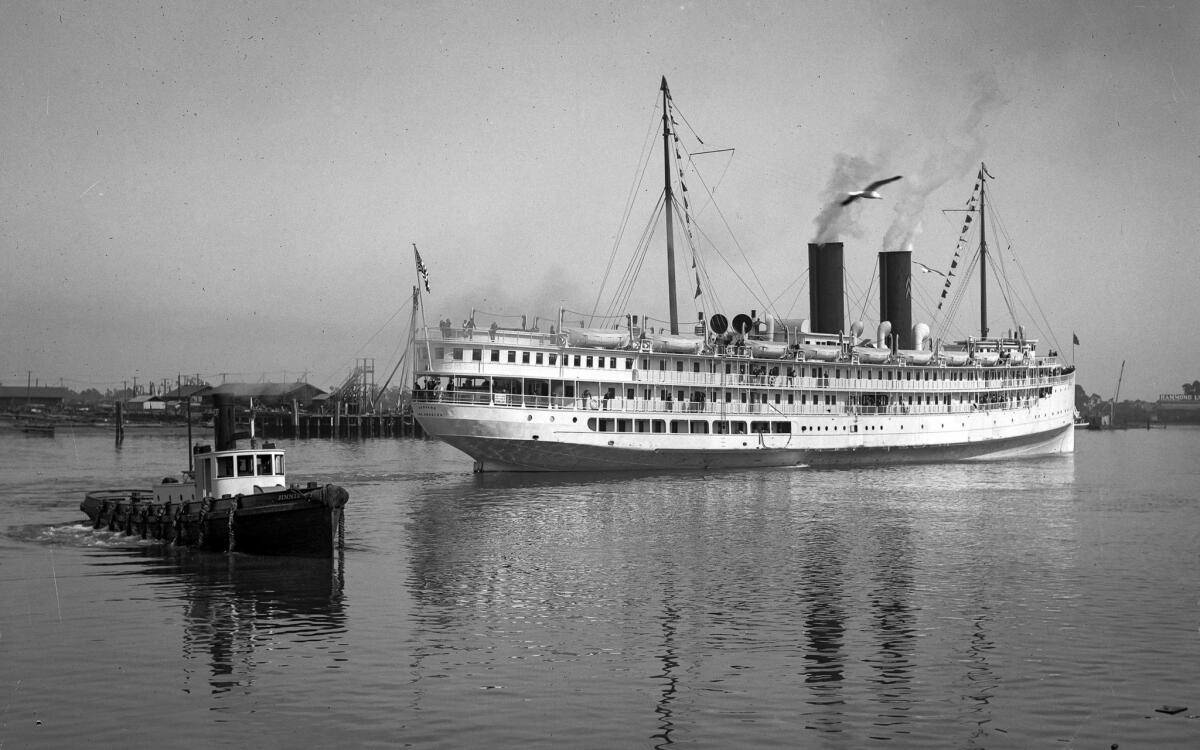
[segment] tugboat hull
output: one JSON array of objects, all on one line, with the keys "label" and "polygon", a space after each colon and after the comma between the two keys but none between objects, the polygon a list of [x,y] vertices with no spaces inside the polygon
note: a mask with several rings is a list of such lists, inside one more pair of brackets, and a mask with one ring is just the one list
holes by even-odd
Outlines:
[{"label": "tugboat hull", "polygon": [[222,552],[234,551],[252,554],[283,554],[329,556],[341,545],[344,507],[348,499],[346,489],[333,485],[285,488],[223,498],[173,502],[156,500],[152,491],[120,489],[89,492],[80,506],[94,528],[105,528],[148,539]]}]

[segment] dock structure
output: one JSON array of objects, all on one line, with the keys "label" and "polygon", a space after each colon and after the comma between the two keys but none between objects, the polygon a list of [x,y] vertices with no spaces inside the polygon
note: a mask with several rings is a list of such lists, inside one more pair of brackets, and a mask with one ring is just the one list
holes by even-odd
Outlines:
[{"label": "dock structure", "polygon": [[284,412],[259,412],[255,414],[256,429],[261,436],[272,438],[329,438],[350,439],[392,437],[424,437],[422,430],[410,413],[356,414],[323,413],[303,414],[291,414]]},{"label": "dock structure", "polygon": [[[373,360],[362,360],[343,386],[329,393],[306,383],[224,383],[218,386],[204,386],[186,393],[168,394],[166,398],[186,402],[189,414],[205,414],[215,397],[228,398],[237,408],[235,420],[239,430],[266,438],[321,438],[346,439],[404,437],[425,437],[422,429],[413,416],[410,404],[405,400],[390,407],[379,403],[378,390],[373,383]],[[253,430],[249,427],[252,414]]]}]

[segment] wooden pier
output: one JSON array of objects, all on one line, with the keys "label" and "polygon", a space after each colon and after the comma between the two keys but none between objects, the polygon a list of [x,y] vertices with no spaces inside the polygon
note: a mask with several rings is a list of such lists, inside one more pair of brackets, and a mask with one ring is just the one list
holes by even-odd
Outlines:
[{"label": "wooden pier", "polygon": [[328,438],[351,439],[383,437],[425,437],[420,426],[411,415],[391,414],[358,415],[336,414],[303,414],[295,415],[284,412],[258,412],[255,416],[256,432],[263,437],[276,438]]}]

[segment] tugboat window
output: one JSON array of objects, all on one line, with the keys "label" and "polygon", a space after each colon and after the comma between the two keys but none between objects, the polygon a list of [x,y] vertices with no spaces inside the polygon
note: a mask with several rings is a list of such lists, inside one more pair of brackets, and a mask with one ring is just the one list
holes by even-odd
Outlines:
[{"label": "tugboat window", "polygon": [[253,457],[249,455],[236,456],[237,462],[237,476],[253,476]]},{"label": "tugboat window", "polygon": [[261,476],[272,475],[274,472],[272,458],[271,454],[257,454],[257,475]]},{"label": "tugboat window", "polygon": [[234,476],[233,456],[223,456],[217,458],[217,476],[218,478]]}]

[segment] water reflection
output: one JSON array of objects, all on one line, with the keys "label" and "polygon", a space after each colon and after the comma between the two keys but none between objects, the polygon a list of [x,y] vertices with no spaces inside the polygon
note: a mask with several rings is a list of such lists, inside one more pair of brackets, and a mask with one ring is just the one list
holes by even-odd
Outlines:
[{"label": "water reflection", "polygon": [[804,656],[804,681],[810,686],[808,703],[820,710],[809,716],[810,728],[839,732],[843,713],[838,707],[845,703],[841,683],[844,677],[845,663],[844,641],[846,628],[845,594],[843,588],[843,564],[845,540],[841,528],[828,523],[818,523],[808,527],[803,538],[805,555],[801,570],[801,606],[806,610],[803,620],[807,646]]},{"label": "water reflection", "polygon": [[872,541],[875,549],[872,586],[868,593],[872,635],[876,642],[877,654],[866,658],[874,671],[875,699],[880,705],[876,725],[897,733],[905,732],[909,721],[908,712],[912,706],[911,686],[916,633],[916,608],[913,603],[914,589],[913,573],[915,546],[912,537],[911,518],[897,514],[875,526]]},{"label": "water reflection", "polygon": [[[812,731],[912,742],[929,729],[913,712],[931,699],[928,676],[951,673],[960,681],[957,726],[971,726],[973,744],[991,727],[995,604],[1005,596],[995,579],[997,526],[1026,539],[1026,557],[1039,557],[1046,534],[1070,536],[1071,519],[1045,506],[1048,492],[1025,498],[1022,475],[1036,468],[1040,477],[1071,474],[1067,465],[1032,463],[1022,467],[924,467],[914,471],[726,473],[718,477],[659,475],[649,477],[488,475],[442,481],[411,501],[408,518],[409,586],[423,674],[451,674],[466,658],[473,669],[528,687],[522,666],[584,662],[598,679],[630,680],[630,662],[642,669],[620,699],[624,707],[654,721],[644,735],[655,747],[678,743],[703,716],[722,715],[739,722],[784,712]],[[929,489],[956,484],[976,488],[973,493]],[[1037,562],[1040,569],[1053,570],[1055,561]]]},{"label": "water reflection", "polygon": [[657,656],[662,665],[662,672],[652,677],[662,681],[661,694],[654,711],[659,716],[659,731],[651,736],[651,740],[656,740],[655,748],[662,748],[672,744],[671,734],[674,727],[672,712],[672,704],[677,693],[679,678],[676,672],[680,665],[677,652],[676,633],[682,618],[676,602],[676,584],[674,575],[670,575],[663,581],[663,611],[659,621],[661,632],[661,653]]},{"label": "water reflection", "polygon": [[234,691],[249,695],[258,665],[278,659],[278,653],[305,643],[318,644],[316,648],[329,649],[332,639],[345,632],[344,593],[344,559],[340,554],[332,559],[221,554],[160,545],[138,551],[140,558],[102,564],[115,573],[148,578],[165,598],[183,602],[183,627],[181,651],[185,664],[200,663],[200,670],[187,669],[186,684],[199,677],[211,695],[217,696]]}]

